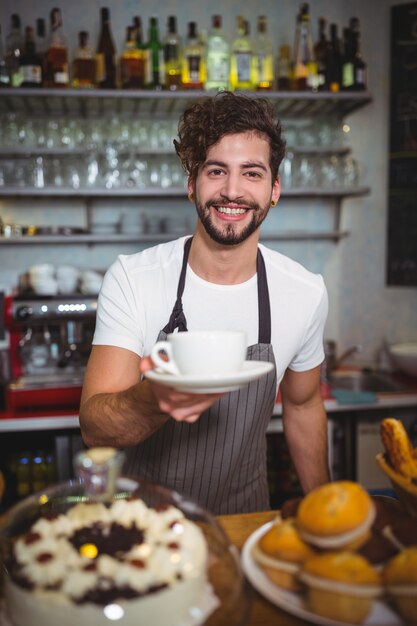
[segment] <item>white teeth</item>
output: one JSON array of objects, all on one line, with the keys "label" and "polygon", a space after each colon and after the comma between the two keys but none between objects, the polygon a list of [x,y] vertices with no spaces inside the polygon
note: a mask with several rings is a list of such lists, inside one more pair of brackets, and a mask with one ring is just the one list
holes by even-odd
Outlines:
[{"label": "white teeth", "polygon": [[241,215],[245,213],[246,209],[233,208],[225,207],[217,207],[218,212],[228,215]]}]

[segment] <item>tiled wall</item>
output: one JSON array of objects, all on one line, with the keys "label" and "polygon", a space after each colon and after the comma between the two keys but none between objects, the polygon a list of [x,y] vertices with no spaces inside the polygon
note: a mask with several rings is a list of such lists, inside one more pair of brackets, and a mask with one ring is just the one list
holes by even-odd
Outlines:
[{"label": "tiled wall", "polygon": [[[392,0],[314,0],[310,3],[314,35],[317,33],[317,18],[323,14],[343,27],[354,14],[361,20],[363,55],[369,65],[369,90],[373,96],[373,103],[348,118],[351,128],[349,141],[362,170],[362,182],[371,188],[370,196],[343,201],[341,228],[350,231],[351,235],[337,244],[313,241],[269,244],[324,275],[330,295],[330,311],[326,335],[337,340],[340,351],[356,343],[362,344],[363,350],[358,358],[366,362],[374,360],[384,339],[390,342],[417,340],[417,288],[385,287],[389,69],[389,27],[390,5],[403,3]],[[37,17],[48,17],[50,9],[58,4],[62,10],[65,30],[70,47],[74,48],[80,28],[89,30],[92,46],[97,42],[100,6],[110,7],[113,33],[118,50],[122,50],[125,28],[135,14],[140,14],[146,29],[150,15],[158,15],[162,34],[169,14],[177,14],[180,34],[185,34],[187,21],[196,20],[201,28],[209,29],[212,13],[222,13],[225,33],[233,37],[236,14],[250,16],[253,33],[255,28],[253,2],[228,0],[214,5],[200,0],[191,3],[180,0],[118,0],[60,3],[55,0],[39,0],[35,3],[28,0],[7,0],[0,5],[0,21],[3,33],[7,30],[11,12],[17,12],[23,17],[23,26],[34,23]],[[0,214],[4,219],[22,223],[31,223],[36,209],[36,224],[85,225],[82,200],[43,200],[38,198],[19,202],[12,199],[0,199]],[[26,248],[0,248],[0,288],[10,289],[15,283],[17,275],[36,262],[45,261],[67,263],[74,261],[74,248],[70,245]],[[262,228],[274,230],[296,227],[297,222],[309,222],[313,228],[326,229],[331,218],[328,201],[283,199]],[[278,46],[286,43],[292,45],[296,11],[300,3],[293,0],[264,0],[261,11],[268,16],[268,29]],[[133,252],[138,247],[131,244],[122,246],[76,247],[77,260],[80,267],[106,268],[119,252]],[[193,223],[194,217],[192,207],[179,201],[165,202],[152,203],[152,210],[172,211]],[[143,201],[135,202],[115,199],[100,203],[109,211],[143,210],[146,206]]]}]

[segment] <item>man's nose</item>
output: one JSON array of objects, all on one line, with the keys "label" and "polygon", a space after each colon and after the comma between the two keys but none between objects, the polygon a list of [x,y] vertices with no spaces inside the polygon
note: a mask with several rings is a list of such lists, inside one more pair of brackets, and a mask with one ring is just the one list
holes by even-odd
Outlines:
[{"label": "man's nose", "polygon": [[224,179],[223,184],[221,191],[222,196],[229,200],[234,201],[242,197],[243,193],[241,188],[240,177],[238,174],[229,173]]}]

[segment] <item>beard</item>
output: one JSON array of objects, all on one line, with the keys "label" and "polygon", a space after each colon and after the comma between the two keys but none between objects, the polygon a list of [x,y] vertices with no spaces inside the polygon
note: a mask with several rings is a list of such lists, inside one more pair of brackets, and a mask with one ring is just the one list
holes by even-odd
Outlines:
[{"label": "beard", "polygon": [[241,243],[251,236],[261,225],[269,212],[270,202],[263,207],[257,203],[240,201],[240,203],[245,205],[251,213],[251,218],[248,224],[241,230],[237,230],[238,223],[227,223],[222,227],[218,227],[212,218],[211,210],[211,206],[216,205],[221,207],[224,203],[224,199],[210,199],[204,204],[200,203],[196,197],[196,207],[198,216],[206,232],[212,240],[221,245],[236,245]]}]

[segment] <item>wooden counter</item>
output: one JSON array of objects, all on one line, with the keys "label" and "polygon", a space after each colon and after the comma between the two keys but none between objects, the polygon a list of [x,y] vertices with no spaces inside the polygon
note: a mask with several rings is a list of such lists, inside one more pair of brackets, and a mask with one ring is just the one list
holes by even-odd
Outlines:
[{"label": "wooden counter", "polygon": [[[295,617],[277,607],[261,596],[254,588],[250,586],[251,600],[250,613],[247,626],[307,626],[308,622]],[[247,538],[259,527],[273,519],[277,512],[266,512],[234,515],[220,516],[217,519],[225,530],[231,542],[241,550]]]}]

